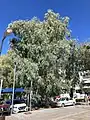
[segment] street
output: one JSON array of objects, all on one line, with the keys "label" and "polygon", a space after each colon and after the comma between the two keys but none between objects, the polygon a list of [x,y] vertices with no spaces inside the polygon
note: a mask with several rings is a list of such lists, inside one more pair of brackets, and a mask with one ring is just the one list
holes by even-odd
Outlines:
[{"label": "street", "polygon": [[29,120],[90,120],[90,106],[82,105],[80,106],[72,106],[61,108],[53,108],[45,109],[34,111],[32,111],[32,114],[27,113],[29,114],[26,114],[25,113],[13,114],[12,116],[6,117],[6,120],[26,120],[24,119]]}]

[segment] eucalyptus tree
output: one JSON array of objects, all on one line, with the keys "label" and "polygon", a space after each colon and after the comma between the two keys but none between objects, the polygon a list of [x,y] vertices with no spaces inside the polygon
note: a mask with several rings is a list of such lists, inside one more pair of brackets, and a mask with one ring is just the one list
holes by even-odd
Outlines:
[{"label": "eucalyptus tree", "polygon": [[[45,14],[44,19],[45,20],[41,21],[37,18],[34,17],[33,19],[29,20],[20,20],[10,23],[8,27],[12,29],[14,34],[16,38],[11,40],[12,49],[15,51],[17,51],[17,53],[20,57],[25,63],[19,70],[18,72],[18,76],[20,76],[20,81],[24,87],[28,87],[30,86],[30,82],[33,81],[33,90],[34,92],[40,94],[43,98],[45,94],[47,96],[51,96],[58,95],[64,89],[69,89],[70,85],[70,81],[72,81],[71,74],[69,71],[70,65],[71,64],[70,62],[71,60],[69,59],[71,54],[71,43],[72,43],[70,30],[68,29],[69,19],[70,18],[66,17],[62,18],[58,13],[55,13],[51,10],[47,10],[49,11]],[[72,74],[75,75],[77,74]],[[70,77],[69,75],[70,73]]]}]

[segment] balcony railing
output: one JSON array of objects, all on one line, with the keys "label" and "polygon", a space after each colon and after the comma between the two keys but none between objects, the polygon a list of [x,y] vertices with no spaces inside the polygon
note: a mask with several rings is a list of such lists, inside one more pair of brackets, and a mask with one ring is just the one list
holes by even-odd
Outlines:
[{"label": "balcony railing", "polygon": [[90,75],[85,76],[87,75],[83,76],[82,75],[83,79],[90,78]]},{"label": "balcony railing", "polygon": [[86,89],[90,88],[90,86],[85,86],[82,88],[86,88]]}]

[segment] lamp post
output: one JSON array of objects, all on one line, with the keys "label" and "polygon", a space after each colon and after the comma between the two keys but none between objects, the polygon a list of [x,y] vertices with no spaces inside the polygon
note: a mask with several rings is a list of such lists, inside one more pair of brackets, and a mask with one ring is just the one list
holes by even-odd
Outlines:
[{"label": "lamp post", "polygon": [[12,100],[12,104],[11,115],[13,112],[13,105],[14,95],[15,89],[15,85],[16,73],[16,63],[14,63],[14,76],[13,87]]},{"label": "lamp post", "polygon": [[0,89],[0,97],[1,99],[1,95],[2,89],[3,79],[1,80]]},{"label": "lamp post", "polygon": [[[6,31],[4,33],[3,37],[1,41],[0,48],[0,57],[1,55],[2,49],[5,38],[12,33],[13,33],[13,30],[10,28],[6,29]],[[1,93],[3,80],[1,80],[0,95],[1,98]],[[0,119],[1,120],[5,120],[5,116],[1,116]]]},{"label": "lamp post", "polygon": [[[13,30],[10,28],[8,28],[4,33],[3,37],[1,41],[0,48],[0,57],[1,55],[2,49],[5,38],[12,33],[13,33]],[[1,99],[1,94],[3,81],[2,79],[1,82],[0,93],[0,97]]]},{"label": "lamp post", "polygon": [[2,49],[5,38],[12,33],[13,33],[13,30],[10,28],[8,28],[4,33],[3,37],[1,41],[0,50],[0,57],[1,55]]}]

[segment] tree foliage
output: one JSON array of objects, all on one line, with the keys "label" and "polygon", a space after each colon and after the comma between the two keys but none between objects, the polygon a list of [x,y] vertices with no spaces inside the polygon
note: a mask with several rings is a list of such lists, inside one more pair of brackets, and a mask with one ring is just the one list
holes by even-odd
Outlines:
[{"label": "tree foliage", "polygon": [[72,38],[71,40],[71,32],[68,27],[69,22],[69,18],[67,17],[62,18],[58,13],[55,13],[51,10],[47,10],[49,11],[45,14],[43,22],[42,20],[41,22],[38,18],[34,18],[31,20],[20,20],[10,23],[8,27],[12,29],[15,36],[15,37],[10,40],[12,50],[9,51],[8,54],[0,57],[0,70],[1,78],[4,79],[4,87],[10,87],[12,84],[13,78],[13,74],[14,62],[16,62],[16,67],[17,65],[16,72],[16,87],[19,87],[30,88],[31,84],[31,80],[33,83],[33,94],[38,94],[44,97],[54,96],[59,94],[63,92],[65,90],[69,91],[70,90],[70,86],[74,87],[79,81],[78,71],[85,69],[90,69],[89,66],[89,60],[90,62],[89,55],[89,51],[87,47],[88,46],[80,46],[78,47],[76,43]]},{"label": "tree foliage", "polygon": [[[58,95],[64,89],[69,90],[69,89],[72,84],[76,85],[78,78],[77,73],[78,75],[77,50],[75,45],[73,45],[75,41],[72,41],[70,35],[71,37],[70,29],[69,31],[68,26],[69,18],[67,17],[63,18],[57,13],[52,12],[54,11],[48,10],[44,17],[44,18],[43,22],[36,18],[34,18],[31,20],[24,20],[14,21],[13,23],[9,24],[9,29],[10,27],[13,31],[13,32],[17,39],[13,38],[11,41],[13,50],[15,51],[16,50],[18,55],[20,56],[20,61],[24,60],[22,61],[24,62],[19,62],[17,74],[18,74],[18,85],[21,83],[22,86],[26,87],[30,87],[30,82],[32,79],[33,83],[33,91],[43,96],[45,95],[49,96]],[[18,57],[14,58],[18,60]]]},{"label": "tree foliage", "polygon": [[3,79],[3,87],[12,87],[13,77],[13,65],[11,57],[7,54],[8,55],[4,55],[0,57],[0,79]]},{"label": "tree foliage", "polygon": [[85,71],[90,70],[90,63],[89,65],[90,61],[90,43],[89,42],[87,43],[81,44],[80,47],[80,52],[79,50],[80,54],[80,59],[79,57],[81,66],[82,71]]}]

